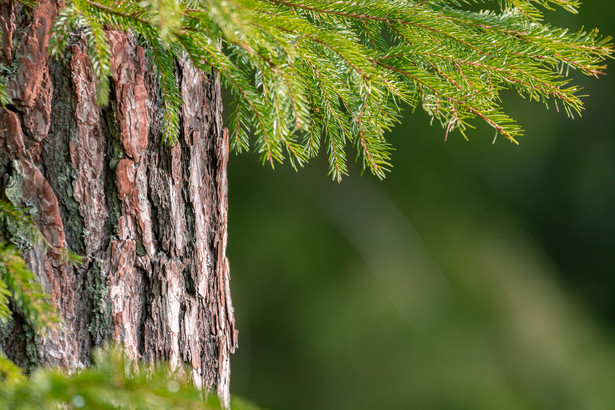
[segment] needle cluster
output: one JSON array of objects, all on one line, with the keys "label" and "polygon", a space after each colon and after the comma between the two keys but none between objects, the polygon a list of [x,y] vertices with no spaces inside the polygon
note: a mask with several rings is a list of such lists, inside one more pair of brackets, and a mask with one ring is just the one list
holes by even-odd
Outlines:
[{"label": "needle cluster", "polygon": [[577,0],[337,0],[70,0],[56,20],[51,46],[52,54],[64,53],[72,31],[79,28],[88,40],[90,62],[98,79],[99,103],[106,103],[109,91],[110,51],[105,31],[109,29],[131,31],[145,43],[158,73],[165,106],[165,141],[171,143],[177,138],[182,101],[175,75],[175,58],[187,58],[202,71],[216,70],[234,97],[231,123],[232,147],[237,151],[254,150],[270,165],[287,160],[297,168],[324,149],[328,153],[331,177],[338,180],[347,173],[347,153],[352,150],[364,167],[382,179],[390,166],[391,147],[384,135],[397,122],[402,106],[421,107],[444,127],[446,135],[456,129],[464,135],[474,118],[482,120],[515,144],[523,129],[501,107],[500,93],[510,88],[530,100],[537,100],[573,116],[581,112],[580,88],[569,81],[569,69],[594,77],[605,72],[605,60],[613,51],[610,37],[600,36],[596,30],[573,32],[544,23],[542,10],[558,7],[574,13],[579,5]]}]

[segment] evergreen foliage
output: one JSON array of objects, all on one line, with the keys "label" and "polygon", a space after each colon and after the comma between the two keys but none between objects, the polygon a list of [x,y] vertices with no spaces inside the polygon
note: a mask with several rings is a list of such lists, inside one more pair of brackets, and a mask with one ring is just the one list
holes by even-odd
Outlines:
[{"label": "evergreen foliage", "polygon": [[[177,135],[181,97],[176,80],[174,59],[185,57],[204,72],[214,68],[235,97],[231,120],[232,146],[237,152],[253,149],[272,165],[287,158],[295,168],[318,154],[321,146],[328,152],[331,176],[338,181],[347,172],[346,155],[351,146],[363,166],[382,179],[390,165],[391,146],[383,136],[397,121],[403,103],[414,109],[420,106],[445,128],[446,135],[457,128],[463,135],[475,117],[487,122],[498,133],[516,143],[523,130],[501,107],[500,92],[511,88],[524,97],[563,110],[569,117],[581,112],[580,88],[569,83],[569,68],[594,77],[604,72],[604,60],[612,53],[611,37],[601,37],[596,30],[573,33],[544,23],[541,9],[558,7],[576,13],[579,0],[385,0],[381,1],[273,0],[125,0],[69,0],[56,21],[50,50],[56,55],[65,51],[72,31],[79,28],[87,40],[92,68],[98,79],[98,101],[104,104],[109,97],[110,51],[104,29],[131,31],[145,43],[160,77],[160,87],[165,103],[165,142],[172,143]],[[463,7],[473,4],[492,9],[474,12]]]},{"label": "evergreen foliage", "polygon": [[[0,237],[0,324],[5,324],[11,319],[12,313],[11,308],[25,319],[30,327],[44,333],[60,321],[56,311],[42,287],[28,268],[15,243],[25,242],[51,250],[59,254],[65,263],[79,263],[82,259],[66,249],[57,248],[51,245],[38,229],[33,221],[26,213],[9,202],[0,200],[0,224],[4,237]],[[0,376],[13,381],[21,380],[23,376],[21,370],[0,351]],[[11,240],[14,244],[8,244],[5,240]]]},{"label": "evergreen foliage", "polygon": [[[26,319],[29,325],[36,329],[46,330],[54,325],[59,320],[53,307],[49,301],[49,297],[43,290],[32,273],[26,266],[25,262],[15,245],[0,241],[0,323],[5,323],[11,318],[11,311],[9,307],[9,296],[12,301],[13,308]],[[7,233],[12,231],[26,237],[28,241],[36,245],[41,245],[48,249],[52,249],[62,255],[65,262],[78,262],[81,258],[66,250],[53,247],[35,226],[34,222],[22,211],[7,201],[0,201],[0,224]],[[16,242],[16,238],[6,238]]]},{"label": "evergreen foliage", "polygon": [[[58,369],[47,368],[37,370],[28,380],[22,377],[16,381],[0,383],[0,408],[9,409],[89,408],[94,409],[111,409],[120,408],[143,409],[199,409],[212,410],[221,408],[214,394],[210,394],[205,400],[202,392],[194,387],[191,382],[184,377],[181,372],[173,371],[166,364],[154,367],[141,365],[130,360],[120,348],[99,349],[95,354],[95,365],[69,375]],[[232,398],[232,408],[238,410],[259,410],[256,406],[237,398]]]},{"label": "evergreen foliage", "polygon": [[5,106],[11,102],[10,99],[7,94],[6,90],[6,86],[0,79],[0,105]]}]

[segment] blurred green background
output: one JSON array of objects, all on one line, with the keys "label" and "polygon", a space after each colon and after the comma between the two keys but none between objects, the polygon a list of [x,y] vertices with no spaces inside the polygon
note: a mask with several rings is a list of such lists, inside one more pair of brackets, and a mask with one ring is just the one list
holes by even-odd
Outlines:
[{"label": "blurred green background", "polygon": [[[575,77],[590,97],[585,99],[586,109],[582,118],[574,120],[513,95],[504,96],[507,109],[527,130],[518,147],[501,138],[492,145],[493,131],[482,126],[470,133],[469,143],[456,133],[446,143],[440,126],[431,126],[425,113],[407,114],[389,137],[395,147],[393,172],[382,182],[356,168],[340,185],[329,180],[325,159],[316,160],[297,174],[288,166],[262,167],[254,153],[230,159],[229,248],[235,310],[241,345],[232,360],[232,391],[270,409],[615,409],[615,77],[615,65],[610,62],[609,75],[599,80]],[[571,28],[598,27],[604,34],[615,34],[615,3],[595,0],[585,0],[579,15],[548,13],[550,23]]]}]

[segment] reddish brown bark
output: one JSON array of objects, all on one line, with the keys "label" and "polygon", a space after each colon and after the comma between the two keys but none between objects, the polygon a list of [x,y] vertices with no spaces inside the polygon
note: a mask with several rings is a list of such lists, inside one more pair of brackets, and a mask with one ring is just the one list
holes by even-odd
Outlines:
[{"label": "reddish brown bark", "polygon": [[[78,35],[63,61],[51,61],[46,52],[52,20],[57,10],[54,0],[39,0],[37,8],[26,17],[19,3],[0,0],[1,63],[8,68],[8,89],[13,105],[0,109],[0,193],[9,200],[29,208],[47,239],[55,246],[67,246],[85,257],[85,264],[74,268],[63,265],[58,255],[26,242],[20,244],[28,263],[51,296],[63,319],[62,325],[38,343],[35,357],[39,364],[55,364],[70,369],[89,364],[92,348],[109,340],[123,343],[130,355],[150,361],[167,358],[175,368],[185,361],[191,365],[194,382],[217,390],[223,402],[228,402],[229,376],[229,355],[235,350],[237,339],[230,295],[228,262],[225,255],[227,236],[227,185],[228,135],[222,128],[219,78],[203,75],[185,61],[179,61],[177,74],[184,102],[181,115],[181,130],[178,142],[171,148],[161,145],[162,104],[149,58],[132,37],[118,32],[108,32],[113,56],[110,103],[107,107],[97,107],[95,85],[83,41]],[[12,327],[0,331],[0,342],[7,353],[23,364],[29,347],[22,343],[25,324],[16,316]],[[18,233],[6,232],[10,239]]]}]

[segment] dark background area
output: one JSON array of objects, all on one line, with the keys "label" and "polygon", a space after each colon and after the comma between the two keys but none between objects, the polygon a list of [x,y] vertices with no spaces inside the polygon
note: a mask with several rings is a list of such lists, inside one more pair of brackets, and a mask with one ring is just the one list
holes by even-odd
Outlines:
[{"label": "dark background area", "polygon": [[[586,112],[575,120],[511,94],[505,96],[505,106],[527,131],[517,147],[500,137],[493,143],[493,131],[483,126],[468,133],[469,142],[456,132],[444,142],[444,131],[418,109],[413,116],[408,110],[391,135],[394,169],[382,182],[355,167],[340,185],[329,180],[325,158],[315,160],[297,173],[288,166],[262,167],[255,154],[233,156],[229,164],[229,256],[231,264],[233,296],[241,346],[233,358],[232,391],[270,409],[615,409],[615,124],[615,74],[611,60],[607,76],[599,79],[575,77],[585,90]],[[548,14],[548,22],[575,30],[584,27],[599,27],[602,33],[615,34],[615,4],[596,0],[586,0],[577,16],[561,11]]]}]

